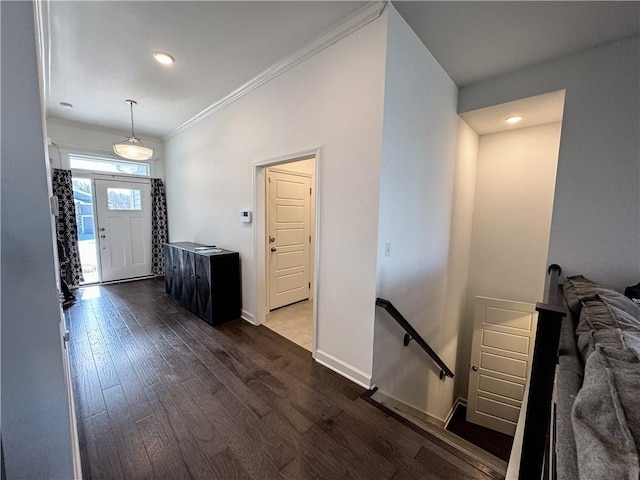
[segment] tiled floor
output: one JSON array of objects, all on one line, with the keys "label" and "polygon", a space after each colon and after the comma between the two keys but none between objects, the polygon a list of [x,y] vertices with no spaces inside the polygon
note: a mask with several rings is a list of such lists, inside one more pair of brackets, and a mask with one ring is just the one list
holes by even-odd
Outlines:
[{"label": "tiled floor", "polygon": [[264,325],[280,335],[310,351],[312,350],[312,341],[313,337],[312,328],[313,304],[312,300],[308,300],[285,307],[270,312],[266,317]]}]

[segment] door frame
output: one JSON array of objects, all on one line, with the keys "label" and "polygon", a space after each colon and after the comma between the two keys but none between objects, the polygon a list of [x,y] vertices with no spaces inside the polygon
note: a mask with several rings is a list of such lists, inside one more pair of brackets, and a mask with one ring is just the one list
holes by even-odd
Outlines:
[{"label": "door frame", "polygon": [[[94,225],[96,221],[100,222],[98,210],[97,193],[96,181],[113,182],[121,184],[137,184],[146,185],[149,187],[150,199],[151,197],[151,179],[148,177],[130,177],[125,180],[116,176],[111,176],[114,178],[107,178],[96,174],[92,179],[94,206]],[[101,247],[102,247],[99,237],[99,227],[96,233],[96,239],[97,257],[99,265],[100,279],[99,284],[119,283],[121,282],[138,280],[155,277],[153,273],[146,275],[109,280],[105,281],[103,277],[103,271]],[[153,220],[153,213],[150,204],[149,209],[149,216],[150,226],[152,226]],[[149,239],[151,242],[151,234]],[[151,258],[148,260],[151,262]]]},{"label": "door frame", "polygon": [[255,269],[253,283],[254,296],[256,304],[256,314],[253,315],[243,309],[242,317],[251,323],[258,325],[263,324],[268,313],[267,309],[268,283],[268,259],[266,253],[266,174],[267,167],[272,167],[310,158],[315,158],[315,196],[314,247],[312,291],[313,305],[313,320],[312,358],[316,357],[318,320],[318,309],[320,286],[320,238],[321,224],[320,220],[322,156],[321,147],[316,148],[285,155],[279,157],[253,162],[252,169],[253,210],[254,214],[253,227],[253,256]]},{"label": "door frame", "polygon": [[[105,173],[101,173],[85,170],[71,169],[72,177],[88,178],[91,182],[92,190],[94,223],[97,219],[97,210],[95,188],[95,180],[108,180],[119,181],[127,183],[145,183],[150,185],[152,177],[132,175],[124,175]],[[99,247],[98,232],[96,228],[96,254],[98,275],[99,279],[97,283],[87,284],[81,286],[87,286],[126,282],[155,277],[152,273],[149,277],[139,277],[132,279],[127,279],[104,282],[102,278],[102,268]]]}]

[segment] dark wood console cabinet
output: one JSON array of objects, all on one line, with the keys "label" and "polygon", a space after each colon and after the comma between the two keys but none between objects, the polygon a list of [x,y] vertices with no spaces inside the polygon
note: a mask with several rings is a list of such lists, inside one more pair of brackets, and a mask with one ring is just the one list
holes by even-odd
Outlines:
[{"label": "dark wood console cabinet", "polygon": [[212,325],[239,318],[241,306],[241,290],[239,253],[226,250],[216,253],[201,252],[195,249],[204,245],[189,242],[164,243],[165,279],[166,293],[175,299],[186,308],[207,322]]}]

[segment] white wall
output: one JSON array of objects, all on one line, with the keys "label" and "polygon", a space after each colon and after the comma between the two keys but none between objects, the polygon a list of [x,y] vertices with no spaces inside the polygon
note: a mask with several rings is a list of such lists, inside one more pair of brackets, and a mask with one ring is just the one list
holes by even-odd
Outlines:
[{"label": "white wall", "polygon": [[[47,135],[54,144],[49,145],[49,155],[52,167],[70,169],[68,155],[70,153],[99,156],[107,158],[121,159],[113,151],[113,143],[120,141],[127,137],[130,132],[116,130],[93,125],[65,120],[50,116],[47,120]],[[154,150],[154,157],[146,162],[150,163],[151,176],[155,178],[164,178],[163,155],[163,145],[161,140],[136,133],[141,137],[144,144]]]},{"label": "white wall", "polygon": [[457,387],[458,395],[466,397],[473,325],[474,299],[479,296],[534,303],[542,300],[545,281],[556,173],[561,131],[561,123],[552,123],[533,127],[480,136],[478,153],[476,186],[468,280],[468,301],[462,322]]},{"label": "white wall", "polygon": [[523,302],[539,302],[543,295],[557,164],[561,130],[560,122],[545,125],[480,136],[479,151],[469,279],[470,294],[488,296]]},{"label": "white wall", "polygon": [[61,315],[56,284],[56,271],[53,241],[53,220],[49,206],[51,191],[48,160],[46,156],[39,90],[32,2],[1,2],[1,61],[2,135],[1,154],[2,162],[1,195],[1,269],[2,367],[1,378],[2,400],[2,438],[7,479],[73,479],[70,421],[67,392],[64,377],[60,327]]},{"label": "white wall", "polygon": [[[443,348],[450,340],[445,338],[444,317],[445,292],[450,238],[457,121],[456,106],[458,89],[391,4],[387,8],[389,18],[384,110],[383,157],[380,187],[380,213],[378,235],[377,295],[391,301],[442,358],[447,364],[455,361],[455,347],[443,352]],[[374,363],[375,382],[381,392],[439,419],[444,419],[452,403],[453,381],[449,379],[442,383],[438,378],[439,369],[414,342],[405,348],[402,341],[405,331],[385,312],[379,309],[376,313]],[[391,255],[386,257],[384,251],[386,242],[391,242]]]},{"label": "white wall", "polygon": [[472,331],[466,327],[465,320],[468,290],[468,280],[472,235],[472,225],[475,199],[479,138],[478,134],[460,118],[458,124],[457,150],[454,183],[453,208],[446,295],[445,309],[444,336],[447,340],[442,349],[443,353],[449,357],[456,356],[450,367],[456,373],[454,399],[458,397],[466,398],[466,382],[463,390],[459,388],[460,378],[467,378],[467,368]]},{"label": "white wall", "polygon": [[566,89],[565,105],[555,193],[548,263],[558,263],[567,275],[582,273],[592,279],[618,288],[637,283],[640,273],[640,148],[638,138],[640,127],[640,92],[637,84],[640,73],[640,43],[638,37],[628,39],[463,88],[460,92],[459,111],[464,112],[546,92]]},{"label": "white wall", "polygon": [[173,242],[186,240],[217,245],[240,252],[243,284],[243,310],[255,315],[257,303],[253,286],[257,266],[253,258],[253,230],[240,223],[239,211],[253,204],[253,163],[320,147],[322,158],[322,190],[318,195],[321,216],[319,276],[317,358],[348,374],[365,385],[369,383],[372,369],[378,203],[380,169],[386,23],[383,19],[377,19],[196,125],[165,142],[165,164],[170,237]]}]

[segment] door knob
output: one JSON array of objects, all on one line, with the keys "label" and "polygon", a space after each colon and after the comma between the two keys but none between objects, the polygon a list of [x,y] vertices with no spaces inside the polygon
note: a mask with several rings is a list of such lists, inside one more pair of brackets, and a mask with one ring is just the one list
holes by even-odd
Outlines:
[{"label": "door knob", "polygon": [[105,229],[106,228],[103,227],[99,228],[99,231],[105,231]]},{"label": "door knob", "polygon": [[275,240],[275,237],[271,237],[270,235],[269,239],[269,243],[271,243],[275,242],[276,238]]},{"label": "door knob", "polygon": [[476,366],[472,366],[472,370],[475,372],[479,371],[478,370],[478,367]]},{"label": "door knob", "polygon": [[277,250],[277,248],[275,247],[271,247],[271,251],[274,252],[278,251]]}]

